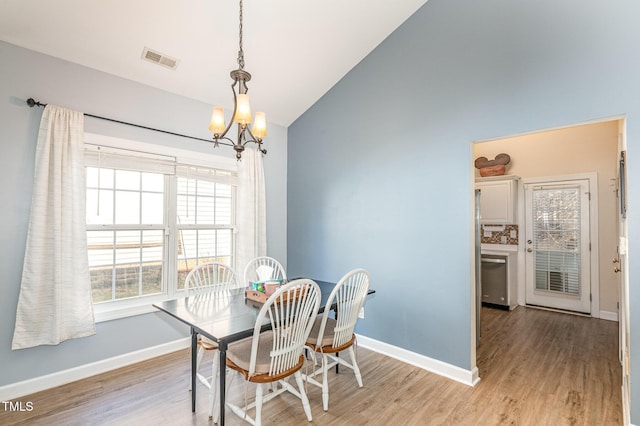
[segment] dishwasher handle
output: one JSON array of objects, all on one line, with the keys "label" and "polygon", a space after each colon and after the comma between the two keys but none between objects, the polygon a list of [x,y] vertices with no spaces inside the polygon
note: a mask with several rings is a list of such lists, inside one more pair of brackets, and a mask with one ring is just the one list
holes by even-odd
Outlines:
[{"label": "dishwasher handle", "polygon": [[486,263],[506,264],[506,260],[504,259],[485,258],[484,258],[481,258],[481,262]]}]

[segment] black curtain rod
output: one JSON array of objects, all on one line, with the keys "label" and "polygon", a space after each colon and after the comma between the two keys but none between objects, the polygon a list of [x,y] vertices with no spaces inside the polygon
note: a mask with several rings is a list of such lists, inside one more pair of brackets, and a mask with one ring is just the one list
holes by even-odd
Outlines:
[{"label": "black curtain rod", "polygon": [[[99,119],[117,123],[127,125],[144,129],[177,136],[206,142],[213,143],[213,140],[205,139],[177,133],[136,124],[113,119],[95,115],[87,113],[82,113],[86,116]],[[28,98],[26,102],[30,107],[38,106],[40,107],[44,107],[48,104],[41,103],[38,101],[36,101],[32,98]],[[223,142],[219,142],[219,144],[229,146],[234,146],[231,144]]]}]

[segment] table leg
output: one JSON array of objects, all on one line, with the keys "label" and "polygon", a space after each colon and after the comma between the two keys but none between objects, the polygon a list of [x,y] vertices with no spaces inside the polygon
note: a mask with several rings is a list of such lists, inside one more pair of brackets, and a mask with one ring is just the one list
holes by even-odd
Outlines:
[{"label": "table leg", "polygon": [[226,377],[226,356],[227,342],[218,342],[219,358],[219,405],[220,403],[219,412],[219,419],[218,426],[224,426],[225,422],[225,411]]},{"label": "table leg", "polygon": [[196,404],[196,379],[197,353],[197,333],[193,327],[191,329],[191,376],[191,383],[192,395],[191,393],[192,401],[192,412],[195,412]]}]

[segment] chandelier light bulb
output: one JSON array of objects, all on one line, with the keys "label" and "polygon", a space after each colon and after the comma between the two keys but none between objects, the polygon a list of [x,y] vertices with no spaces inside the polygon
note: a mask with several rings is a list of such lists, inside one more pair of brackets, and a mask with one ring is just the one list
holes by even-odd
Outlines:
[{"label": "chandelier light bulb", "polygon": [[236,113],[234,118],[234,122],[244,125],[248,124],[252,122],[249,98],[248,94],[237,94],[237,102]]},{"label": "chandelier light bulb", "polygon": [[255,116],[255,120],[252,129],[252,133],[254,137],[259,138],[263,138],[267,136],[266,121],[266,114],[263,112],[256,112]]},{"label": "chandelier light bulb", "polygon": [[226,128],[225,124],[224,113],[224,108],[216,106],[213,109],[212,115],[209,127],[209,130],[218,135],[223,134]]}]

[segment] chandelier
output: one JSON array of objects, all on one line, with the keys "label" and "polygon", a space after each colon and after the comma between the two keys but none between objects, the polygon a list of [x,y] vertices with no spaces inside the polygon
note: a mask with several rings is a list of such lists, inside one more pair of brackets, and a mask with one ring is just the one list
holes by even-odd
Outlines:
[{"label": "chandelier", "polygon": [[[236,153],[236,157],[239,161],[247,143],[252,142],[258,144],[258,148],[264,155],[267,151],[262,148],[262,138],[267,137],[266,124],[266,117],[264,112],[256,112],[251,131],[248,125],[252,123],[252,119],[249,101],[247,82],[251,80],[251,74],[244,70],[243,33],[243,1],[240,0],[239,17],[239,34],[238,69],[231,71],[230,75],[233,80],[231,87],[234,99],[233,119],[225,126],[224,108],[218,106],[214,106],[209,130],[213,132],[214,146],[218,147],[221,140],[225,140],[231,143]],[[233,141],[227,135],[233,124],[237,122],[237,141]]]}]

